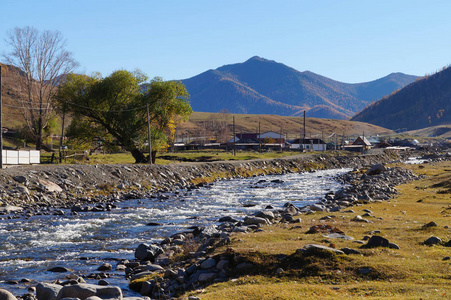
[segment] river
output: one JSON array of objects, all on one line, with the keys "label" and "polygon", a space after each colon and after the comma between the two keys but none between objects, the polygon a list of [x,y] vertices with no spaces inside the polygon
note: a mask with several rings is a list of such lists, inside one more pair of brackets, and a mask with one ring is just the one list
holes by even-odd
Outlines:
[{"label": "river", "polygon": [[[73,274],[84,275],[98,273],[97,269],[103,262],[108,262],[115,266],[117,259],[133,259],[136,247],[143,242],[158,242],[163,238],[193,225],[202,226],[215,223],[222,216],[233,216],[240,218],[271,205],[275,208],[280,208],[287,202],[291,202],[298,206],[302,206],[316,202],[328,192],[338,190],[341,186],[334,178],[350,169],[336,169],[304,173],[268,176],[218,181],[205,187],[192,191],[182,190],[176,193],[163,194],[157,198],[124,201],[116,203],[117,208],[109,212],[91,212],[74,215],[65,210],[65,216],[39,215],[28,218],[0,220],[0,287],[9,290],[17,296],[27,293],[28,286],[33,286],[42,281],[63,280],[68,273],[52,273],[47,271],[50,267],[61,266],[73,270]],[[125,295],[131,296],[136,294],[129,290],[123,272],[116,272],[113,268],[107,281],[112,285],[121,286]],[[32,283],[28,284],[21,283],[14,285],[6,283],[11,280],[19,281],[24,278],[33,279]],[[146,226],[150,222],[158,222],[161,226]],[[85,280],[89,283],[97,284],[97,280]]]}]

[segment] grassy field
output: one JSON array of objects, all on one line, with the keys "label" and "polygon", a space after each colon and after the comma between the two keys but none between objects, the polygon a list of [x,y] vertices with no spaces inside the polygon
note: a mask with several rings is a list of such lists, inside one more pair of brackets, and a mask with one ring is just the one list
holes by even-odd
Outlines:
[{"label": "grassy field", "polygon": [[[262,159],[268,159],[277,158],[295,155],[299,155],[299,152],[264,152],[260,153],[255,151],[237,151],[235,157],[231,151],[218,150],[216,151],[207,150],[203,151],[194,151],[172,152],[158,153],[156,160],[156,164],[164,165],[165,164],[185,162],[201,162],[218,161],[239,160]],[[70,164],[76,163],[91,164],[132,164],[135,160],[129,152],[108,154],[103,154],[97,153],[84,157],[81,151],[79,151],[77,156],[66,159],[63,163]],[[45,162],[50,161],[51,154],[46,153],[42,156],[41,161]]]},{"label": "grassy field", "polygon": [[[234,235],[228,248],[219,249],[218,253],[225,251],[233,251],[240,254],[256,265],[253,271],[245,276],[223,283],[214,284],[201,291],[190,293],[199,296],[202,300],[217,299],[343,299],[347,298],[366,299],[451,299],[451,260],[447,260],[451,253],[450,248],[443,245],[451,239],[451,162],[404,166],[417,173],[427,175],[426,179],[398,186],[399,196],[395,199],[380,203],[351,207],[356,213],[318,213],[301,216],[302,220],[299,224],[284,225],[278,224],[265,227],[263,232]],[[311,243],[340,248],[347,247],[359,250],[363,255],[336,255],[326,253],[305,257],[295,254],[296,250]],[[325,238],[322,234],[307,234],[309,227],[319,224],[328,224],[336,227],[355,239],[350,241],[338,239]],[[380,231],[379,235],[398,245],[400,249],[377,248],[371,249],[360,249],[361,244],[355,242],[362,241],[374,231]],[[363,209],[371,210],[370,223],[358,223],[350,221],[354,216],[364,214]],[[432,246],[426,246],[421,243],[431,236],[442,238],[443,244]],[[422,226],[433,221],[439,226],[426,228]],[[277,258],[281,255],[288,255],[287,259],[282,261]],[[330,220],[319,220],[325,216],[331,216]],[[276,274],[277,268],[283,268],[282,272]]]}]

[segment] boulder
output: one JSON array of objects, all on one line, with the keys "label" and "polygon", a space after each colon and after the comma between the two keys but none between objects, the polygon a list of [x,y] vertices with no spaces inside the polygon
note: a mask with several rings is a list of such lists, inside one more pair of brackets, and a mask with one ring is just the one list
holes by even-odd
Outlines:
[{"label": "boulder", "polygon": [[202,234],[204,236],[210,237],[221,234],[220,233],[220,232],[216,227],[215,225],[209,225],[202,229],[201,235]]},{"label": "boulder", "polygon": [[217,221],[221,223],[227,222],[236,223],[238,222],[238,220],[230,216],[225,216],[223,217],[222,217]]},{"label": "boulder", "polygon": [[368,248],[385,247],[389,247],[390,242],[387,239],[380,236],[372,236],[368,241],[366,245],[362,246],[362,248]]},{"label": "boulder", "polygon": [[215,273],[201,273],[200,275],[199,273],[198,281],[202,283],[210,282],[214,280],[217,276],[217,274]]},{"label": "boulder", "polygon": [[423,242],[424,245],[428,245],[430,246],[438,244],[442,242],[442,240],[440,238],[432,236],[432,237],[429,238]]},{"label": "boulder", "polygon": [[298,210],[297,209],[294,205],[291,204],[289,205],[282,211],[282,215],[286,215],[295,216],[298,214]]},{"label": "boulder", "polygon": [[62,286],[60,285],[48,283],[39,283],[36,287],[36,296],[38,300],[55,300],[59,292],[62,288]]},{"label": "boulder", "polygon": [[350,255],[348,254],[353,254],[360,255],[361,253],[360,251],[350,248],[346,247],[339,250],[343,251],[345,254]]},{"label": "boulder", "polygon": [[164,252],[162,248],[158,246],[153,244],[149,245],[143,243],[138,246],[138,247],[135,251],[135,257],[140,260],[148,260],[152,262],[154,262],[157,256],[163,253]]},{"label": "boulder", "polygon": [[64,267],[61,267],[57,266],[59,267],[54,267],[47,270],[47,271],[57,273],[62,273],[71,271],[69,269]]},{"label": "boulder", "polygon": [[17,299],[13,294],[6,290],[2,289],[0,289],[0,300],[17,300]]},{"label": "boulder", "polygon": [[40,189],[47,192],[56,192],[58,193],[63,191],[63,190],[60,186],[55,183],[48,180],[43,179],[39,179],[38,181]]},{"label": "boulder", "polygon": [[103,264],[96,269],[99,271],[111,271],[113,269],[112,265],[108,263],[105,263]]},{"label": "boulder", "polygon": [[268,225],[269,223],[269,221],[267,219],[258,217],[246,216],[244,219],[244,223],[247,225],[260,225],[258,224],[264,225]]},{"label": "boulder", "polygon": [[76,285],[72,285],[64,286],[59,292],[56,300],[61,300],[65,298],[76,298],[85,299],[89,297],[96,296],[102,299],[117,300],[122,300],[122,292],[119,287],[111,286],[101,286],[89,284],[78,284]]},{"label": "boulder", "polygon": [[24,184],[28,183],[27,182],[27,178],[26,177],[21,175],[16,175],[18,176],[14,176],[13,179],[17,182]]},{"label": "boulder", "polygon": [[216,266],[216,262],[214,258],[210,258],[208,259],[207,259],[201,263],[200,268],[204,270],[212,268]]},{"label": "boulder", "polygon": [[430,222],[422,226],[423,228],[436,227],[438,226],[437,223],[436,223],[433,221]]},{"label": "boulder", "polygon": [[296,250],[296,252],[309,253],[314,253],[317,251],[327,251],[332,252],[338,254],[344,254],[344,252],[340,250],[333,248],[321,245],[313,244],[309,244],[300,249]]},{"label": "boulder", "polygon": [[381,173],[386,171],[386,167],[382,164],[375,164],[377,165],[373,165],[369,170],[367,170],[366,174],[369,175],[376,175],[381,174]]},{"label": "boulder", "polygon": [[256,217],[264,218],[265,219],[269,219],[267,220],[272,221],[274,218],[275,217],[273,212],[266,210],[264,211],[260,211],[255,214]]},{"label": "boulder", "polygon": [[5,205],[7,206],[0,206],[0,212],[5,213],[18,212],[23,210],[23,208],[21,207],[9,205]]},{"label": "boulder", "polygon": [[365,220],[362,216],[358,215],[356,216],[352,219],[350,220],[354,222],[370,223],[370,221],[366,219]]}]

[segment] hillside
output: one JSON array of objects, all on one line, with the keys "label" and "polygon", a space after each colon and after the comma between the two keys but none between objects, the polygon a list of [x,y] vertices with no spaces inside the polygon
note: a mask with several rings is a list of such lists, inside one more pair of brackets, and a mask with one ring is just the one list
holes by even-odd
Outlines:
[{"label": "hillside", "polygon": [[283,64],[268,60],[255,56],[243,63],[226,65],[214,70],[210,70],[188,79],[182,80],[191,96],[190,100],[194,111],[209,112],[217,112],[226,109],[233,113],[264,114],[274,114],[288,116],[302,116],[304,109],[309,117],[342,119],[346,119],[373,101],[398,89],[414,81],[418,77],[399,73],[393,73],[383,78],[371,82],[352,84],[339,82],[308,71],[300,72]]},{"label": "hillside", "polygon": [[[258,132],[259,124],[261,133],[269,131],[282,132],[289,139],[297,139],[303,132],[303,117],[280,116],[274,115],[226,114],[194,112],[188,121],[182,124],[177,130],[179,139],[182,136],[194,138],[204,136],[215,138],[216,134],[214,129],[221,126],[214,126],[214,123],[225,123],[225,129],[222,136],[223,138],[222,142],[229,139],[232,134],[232,118],[235,117],[235,128],[236,133],[247,133]],[[320,137],[324,136],[326,138],[334,133],[339,136],[343,135],[348,136],[356,136],[365,134],[365,136],[391,134],[393,132],[384,128],[370,124],[345,120],[337,120],[313,118],[306,118],[306,137]],[[218,139],[221,139],[220,133]]]},{"label": "hillside", "polygon": [[372,104],[353,117],[352,120],[366,122],[395,130],[397,129],[412,130],[438,125],[451,124],[451,68],[449,67],[437,73],[419,80],[392,94]]},{"label": "hillside", "polygon": [[2,66],[2,99],[3,105],[2,107],[3,127],[12,128],[16,128],[24,123],[23,118],[21,112],[17,107],[18,106],[17,101],[22,92],[21,91],[18,84],[19,80],[18,74],[20,74],[16,68],[8,65],[1,64]]},{"label": "hillside", "polygon": [[447,124],[449,125],[441,125],[429,127],[424,128],[405,132],[405,134],[412,136],[425,137],[431,137],[444,138],[451,139],[451,124]]}]

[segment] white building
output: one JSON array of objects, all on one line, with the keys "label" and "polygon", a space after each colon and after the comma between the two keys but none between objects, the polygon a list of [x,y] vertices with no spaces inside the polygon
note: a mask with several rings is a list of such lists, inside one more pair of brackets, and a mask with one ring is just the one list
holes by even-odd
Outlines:
[{"label": "white building", "polygon": [[305,138],[307,139],[297,139],[291,142],[291,149],[302,149],[312,151],[326,151],[326,143],[320,139],[316,138],[311,139]]}]

